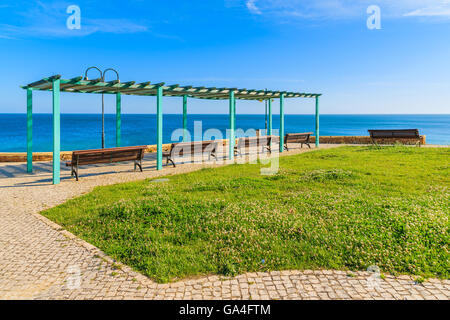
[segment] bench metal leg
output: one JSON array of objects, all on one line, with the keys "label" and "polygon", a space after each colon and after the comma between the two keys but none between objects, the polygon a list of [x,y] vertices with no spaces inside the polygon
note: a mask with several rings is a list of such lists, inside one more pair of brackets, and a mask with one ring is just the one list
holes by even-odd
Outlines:
[{"label": "bench metal leg", "polygon": [[270,146],[263,146],[262,149],[262,153],[265,153],[266,149],[269,154],[270,154],[272,153],[271,148]]},{"label": "bench metal leg", "polygon": [[136,171],[136,168],[139,167],[141,173],[142,172],[143,172],[141,159],[139,162],[136,160],[135,159],[134,166],[134,171]]},{"label": "bench metal leg", "polygon": [[76,179],[76,181],[79,181],[78,169],[78,165],[76,165],[75,168],[76,169],[72,171],[74,172]]},{"label": "bench metal leg", "polygon": [[169,155],[167,158],[166,156],[166,166],[170,163],[168,162],[172,163],[173,167],[176,167],[175,163],[170,157]]},{"label": "bench metal leg", "polygon": [[176,165],[174,161],[170,158],[167,158],[167,165],[169,161],[170,162],[171,162],[174,168],[175,166],[176,168]]},{"label": "bench metal leg", "polygon": [[78,165],[75,165],[75,167],[72,163],[71,168],[71,177],[74,177],[75,176],[77,182],[79,180],[78,175]]},{"label": "bench metal leg", "polygon": [[217,160],[217,156],[216,156],[215,152],[211,152],[209,155],[209,159],[210,161],[212,156],[215,160]]}]

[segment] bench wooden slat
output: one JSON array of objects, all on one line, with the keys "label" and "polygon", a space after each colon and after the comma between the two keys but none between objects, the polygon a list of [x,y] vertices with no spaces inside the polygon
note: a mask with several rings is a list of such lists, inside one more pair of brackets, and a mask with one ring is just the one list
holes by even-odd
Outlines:
[{"label": "bench wooden slat", "polygon": [[[137,158],[132,158],[126,157],[128,158],[117,158],[112,161],[109,159],[100,159],[94,160],[80,161],[79,160],[78,165],[85,165],[98,164],[102,164],[115,163],[129,161],[135,160]],[[72,164],[68,165],[71,166],[71,165]]]},{"label": "bench wooden slat", "polygon": [[260,146],[263,150],[266,149],[271,153],[271,148],[272,144],[276,143],[276,136],[258,136],[254,137],[242,137],[237,139],[237,142],[234,149],[235,154],[238,154],[242,156],[242,149],[244,148],[255,147],[259,148]]},{"label": "bench wooden slat", "polygon": [[217,142],[208,141],[206,142],[202,142],[182,143],[172,144],[173,148],[171,148],[171,153],[173,153],[177,152],[178,155],[182,155],[186,154],[187,155],[192,154],[203,153],[209,151],[208,149],[215,150],[217,146]]},{"label": "bench wooden slat", "polygon": [[120,153],[106,154],[102,154],[96,155],[90,154],[81,156],[79,155],[75,155],[75,157],[79,157],[80,161],[87,160],[93,160],[98,159],[109,158],[114,159],[118,157],[122,158],[125,157],[135,157],[139,155],[141,153],[135,152],[137,153]]},{"label": "bench wooden slat", "polygon": [[100,164],[113,163],[128,161],[134,161],[135,168],[136,169],[137,165],[142,173],[142,160],[144,156],[147,146],[137,146],[133,147],[127,147],[113,148],[101,149],[81,150],[73,151],[71,161],[66,162],[66,166],[72,166],[71,176],[75,175],[78,182],[78,167],[81,165]]},{"label": "bench wooden slat", "polygon": [[379,130],[368,130],[372,143],[376,143],[376,139],[413,139],[417,141],[416,144],[418,141],[419,146],[421,145],[420,140],[421,138],[418,129],[383,129]]},{"label": "bench wooden slat", "polygon": [[77,155],[80,154],[86,154],[93,153],[91,154],[104,153],[112,153],[126,151],[131,151],[144,149],[145,151],[147,148],[147,146],[137,146],[135,147],[121,147],[115,148],[99,149],[81,150],[77,150],[73,151],[73,154]]},{"label": "bench wooden slat", "polygon": [[313,132],[307,132],[305,133],[290,133],[286,134],[284,140],[285,146],[284,146],[286,150],[289,150],[288,145],[288,143],[294,143],[301,144],[301,149],[303,146],[303,144],[305,144],[310,148],[311,148],[310,143],[310,138],[312,134],[313,136]]},{"label": "bench wooden slat", "polygon": [[79,154],[75,154],[74,157],[78,157],[86,159],[87,158],[97,158],[110,157],[114,157],[118,155],[123,156],[130,156],[139,154],[141,151],[142,150],[138,150],[136,151],[131,152],[129,151],[124,152],[104,153],[95,153]]},{"label": "bench wooden slat", "polygon": [[418,129],[398,129],[388,130],[384,129],[386,130],[368,130],[372,138],[394,138],[392,137],[399,138],[418,138],[420,137]]},{"label": "bench wooden slat", "polygon": [[167,163],[170,161],[175,168],[175,161],[174,161],[176,157],[182,157],[180,156],[190,155],[192,156],[196,154],[207,154],[209,158],[212,156],[217,159],[216,153],[217,153],[218,144],[217,141],[193,141],[195,142],[190,142],[172,143],[169,152],[163,152],[163,157],[167,159]]},{"label": "bench wooden slat", "polygon": [[78,165],[81,165],[93,163],[107,163],[118,162],[136,160],[138,159],[138,155],[133,155],[135,156],[117,156],[113,157],[93,158],[89,158],[85,159],[85,158],[78,159]]}]

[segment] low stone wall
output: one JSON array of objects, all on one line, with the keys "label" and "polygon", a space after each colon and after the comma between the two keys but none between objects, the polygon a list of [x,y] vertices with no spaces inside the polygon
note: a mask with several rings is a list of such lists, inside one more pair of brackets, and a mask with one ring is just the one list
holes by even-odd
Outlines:
[{"label": "low stone wall", "polygon": [[[0,162],[26,162],[27,160],[27,153],[25,152],[18,152],[16,153],[0,153]],[[50,152],[34,152],[33,155],[33,161],[51,161],[52,159],[52,153]],[[59,154],[61,155],[61,160],[69,160],[71,157],[72,152],[68,151],[63,151]]]},{"label": "low stone wall", "polygon": [[[369,136],[320,136],[320,142],[324,144],[372,144],[371,140]],[[26,152],[10,153],[0,153],[0,162],[27,162],[27,156]],[[52,152],[33,152],[33,161],[52,161]],[[405,139],[378,139],[378,144],[393,144],[397,142],[404,144],[415,144],[415,140]],[[66,161],[71,159],[72,151],[61,151],[61,160]],[[156,152],[156,145],[149,145],[146,152]],[[171,144],[163,144],[163,151],[169,151]],[[421,136],[421,143],[426,145],[426,136]],[[220,141],[224,146],[227,145],[227,140],[222,140]],[[315,144],[315,137],[311,137],[311,141]]]},{"label": "low stone wall", "polygon": [[[4,153],[0,152],[0,162],[27,162],[27,152]],[[33,152],[33,161],[52,161],[53,157],[51,152]],[[67,161],[71,160],[72,151],[60,151],[60,159],[63,161]],[[150,153],[154,152],[158,149],[156,145],[148,145],[146,151]],[[171,144],[163,144],[163,151],[169,151]],[[227,140],[219,140],[223,145],[227,145]]]},{"label": "low stone wall", "polygon": [[[320,143],[329,144],[372,144],[370,136],[320,136]],[[404,139],[392,138],[390,139],[377,139],[377,144],[386,145],[391,145],[397,143],[408,145],[414,145],[417,141],[413,139]],[[424,135],[420,137],[421,144],[426,145],[426,136]],[[311,141],[315,142],[315,137],[311,137]]]}]

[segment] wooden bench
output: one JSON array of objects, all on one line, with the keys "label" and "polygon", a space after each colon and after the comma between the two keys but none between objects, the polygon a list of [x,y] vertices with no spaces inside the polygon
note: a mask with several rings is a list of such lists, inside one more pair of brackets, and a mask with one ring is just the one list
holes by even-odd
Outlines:
[{"label": "wooden bench", "polygon": [[114,163],[128,161],[134,161],[134,171],[138,165],[142,173],[142,160],[147,146],[137,146],[133,147],[125,147],[115,148],[97,149],[89,150],[73,151],[72,156],[72,161],[66,162],[66,166],[71,166],[71,176],[75,176],[77,181],[79,180],[78,169],[80,165],[99,164]]},{"label": "wooden bench", "polygon": [[421,145],[421,138],[419,134],[419,130],[417,129],[387,129],[383,130],[368,130],[372,143],[375,144],[377,139],[410,139],[416,141],[416,145],[422,146]]},{"label": "wooden bench", "polygon": [[163,153],[163,158],[166,158],[166,166],[170,161],[174,167],[176,167],[175,162],[175,158],[180,157],[187,155],[191,155],[192,156],[196,154],[208,155],[208,160],[210,160],[212,155],[217,161],[217,153],[218,143],[215,141],[197,141],[193,142],[175,143],[171,144],[170,151]]},{"label": "wooden bench", "polygon": [[289,152],[288,143],[292,143],[301,144],[301,148],[303,148],[303,144],[305,144],[310,148],[311,148],[310,143],[310,136],[314,133],[310,132],[306,132],[308,133],[290,133],[285,135],[284,142],[284,148]]},{"label": "wooden bench", "polygon": [[273,136],[257,136],[255,137],[246,137],[238,138],[234,150],[235,155],[243,156],[242,149],[247,149],[250,147],[262,148],[262,153],[266,148],[270,154],[272,151],[271,147],[273,142],[274,144],[277,137]]}]

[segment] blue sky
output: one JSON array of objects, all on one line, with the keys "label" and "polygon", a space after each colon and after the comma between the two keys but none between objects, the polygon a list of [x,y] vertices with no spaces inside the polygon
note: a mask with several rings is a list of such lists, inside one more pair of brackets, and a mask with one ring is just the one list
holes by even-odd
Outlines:
[{"label": "blue sky", "polygon": [[[450,0],[289,0],[187,0],[69,1],[43,1],[3,0],[0,4],[0,91],[1,95],[0,112],[25,112],[25,93],[20,86],[53,74],[61,74],[65,79],[81,75],[88,66],[97,65],[102,68],[113,67],[119,70],[122,81],[147,81],[186,85],[288,90],[322,93],[321,112],[337,114],[386,113],[450,113]],[[62,111],[69,113],[95,113],[100,111],[100,97],[96,95],[62,94]],[[128,113],[155,113],[154,98],[124,97],[123,110]],[[228,113],[227,102],[189,100],[189,113]],[[69,30],[66,26],[68,5],[78,5],[81,10],[81,30]],[[296,100],[287,101],[286,113],[313,113],[313,100]],[[366,23],[369,16],[366,9],[371,5],[378,5],[381,10],[381,30],[368,30]],[[34,105],[36,112],[51,112],[51,98],[49,93],[35,93]],[[238,102],[237,113],[263,113],[264,105],[258,102]],[[181,99],[165,98],[164,107],[166,113],[181,113]],[[106,112],[114,112],[114,98],[106,97]]]}]

